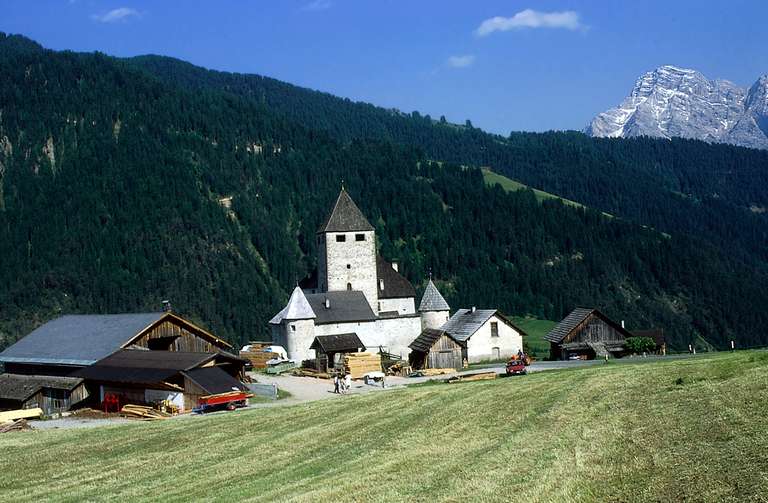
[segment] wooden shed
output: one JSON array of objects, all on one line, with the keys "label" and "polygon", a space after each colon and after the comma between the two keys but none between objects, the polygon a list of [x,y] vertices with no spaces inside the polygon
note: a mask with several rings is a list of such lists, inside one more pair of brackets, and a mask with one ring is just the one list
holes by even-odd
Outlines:
[{"label": "wooden shed", "polygon": [[439,368],[454,368],[458,370],[463,369],[463,356],[465,349],[465,344],[459,341],[449,333],[443,330],[426,328],[409,346],[412,350],[409,357],[411,365],[414,369]]},{"label": "wooden shed", "polygon": [[48,416],[65,411],[88,398],[89,394],[82,378],[50,376],[7,374],[0,374],[0,410],[9,410],[39,408],[43,410],[43,414]]},{"label": "wooden shed", "polygon": [[344,334],[339,334],[316,336],[309,349],[315,349],[317,368],[318,371],[326,372],[342,364],[342,355],[348,353],[355,353],[365,351],[366,347],[360,340],[356,333],[348,333]]},{"label": "wooden shed", "polygon": [[572,357],[587,359],[602,358],[608,356],[620,357],[626,353],[625,339],[633,336],[619,324],[615,322],[596,309],[576,308],[548,333],[544,338],[550,342],[550,355],[552,359],[568,359]]}]

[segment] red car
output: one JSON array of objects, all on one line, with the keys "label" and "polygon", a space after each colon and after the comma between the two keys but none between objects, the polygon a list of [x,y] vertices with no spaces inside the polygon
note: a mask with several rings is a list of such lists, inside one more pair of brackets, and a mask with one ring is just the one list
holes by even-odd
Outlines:
[{"label": "red car", "polygon": [[514,359],[516,360],[511,360],[507,362],[506,367],[506,373],[508,376],[515,375],[525,375],[527,372],[524,360],[518,359]]}]

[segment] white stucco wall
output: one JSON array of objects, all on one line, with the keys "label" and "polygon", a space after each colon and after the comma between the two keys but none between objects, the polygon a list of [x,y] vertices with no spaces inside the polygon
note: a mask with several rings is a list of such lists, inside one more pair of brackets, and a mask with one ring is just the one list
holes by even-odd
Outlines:
[{"label": "white stucco wall", "polygon": [[419,315],[411,315],[397,318],[381,319],[371,322],[340,323],[315,325],[315,335],[327,335],[347,333],[356,333],[366,347],[369,352],[378,352],[379,346],[383,346],[386,351],[394,354],[398,354],[405,358],[410,351],[409,345],[421,333],[421,321]]},{"label": "white stucco wall", "polygon": [[[319,291],[325,291],[321,285],[327,285],[327,291],[343,291],[348,290],[347,286],[351,283],[351,290],[363,292],[375,314],[378,310],[378,297],[375,236],[373,231],[365,232],[326,233],[324,251],[319,254],[319,273],[325,277],[325,281],[319,279]],[[345,235],[345,242],[337,242],[336,238],[340,235]],[[361,234],[365,237],[363,241],[356,241],[356,234]]]},{"label": "white stucco wall", "polygon": [[379,299],[379,312],[384,312],[397,311],[400,315],[409,314],[415,314],[415,299],[412,297],[404,297],[402,298],[397,298]]},{"label": "white stucco wall", "polygon": [[422,330],[427,328],[434,329],[439,329],[450,317],[449,311],[428,311],[420,313],[421,319]]},{"label": "white stucco wall", "polygon": [[[494,315],[470,338],[467,344],[467,352],[469,363],[498,358],[496,354],[494,354],[493,348],[499,348],[499,358],[507,358],[518,352],[522,347],[522,336],[514,329],[508,325],[497,316]],[[491,337],[491,325],[492,321],[498,323],[498,337]]]}]

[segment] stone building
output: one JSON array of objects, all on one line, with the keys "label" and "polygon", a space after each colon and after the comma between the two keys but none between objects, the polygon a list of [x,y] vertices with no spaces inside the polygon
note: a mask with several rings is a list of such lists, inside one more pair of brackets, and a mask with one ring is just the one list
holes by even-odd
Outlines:
[{"label": "stone building", "polygon": [[[298,362],[316,358],[316,350],[312,347],[316,337],[355,334],[368,351],[382,350],[405,357],[411,352],[410,346],[425,329],[439,329],[450,322],[450,307],[430,278],[417,313],[414,288],[406,278],[401,275],[397,264],[388,262],[376,254],[376,238],[374,229],[343,187],[333,207],[317,234],[318,254],[318,268],[294,289],[286,306],[270,320],[273,342],[286,348],[289,358]],[[518,337],[510,342],[506,328],[501,330],[502,338],[490,340],[484,348],[482,335],[473,336],[475,332],[483,333],[485,320],[468,336],[474,339],[465,355],[472,361],[478,358],[490,357],[495,347],[501,355],[512,354],[523,346]],[[494,317],[498,314],[496,310],[491,310]],[[504,319],[500,322],[506,326],[508,322]]]}]

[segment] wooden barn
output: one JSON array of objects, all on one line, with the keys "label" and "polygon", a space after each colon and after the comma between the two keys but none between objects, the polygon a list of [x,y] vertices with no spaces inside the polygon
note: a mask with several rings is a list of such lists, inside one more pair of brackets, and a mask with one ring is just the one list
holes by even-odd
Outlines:
[{"label": "wooden barn", "polygon": [[[194,353],[211,355],[231,348],[229,344],[190,322],[171,312],[95,315],[67,315],[53,320],[41,326],[0,353],[0,361],[4,366],[6,374],[0,375],[7,386],[0,386],[0,403],[18,402],[19,397],[26,394],[25,386],[37,382],[43,383],[38,394],[39,404],[50,403],[50,410],[55,412],[66,410],[91,394],[90,383],[86,382],[81,393],[81,384],[74,385],[64,378],[74,376],[77,372],[126,348],[134,348],[147,353],[156,352],[166,355],[173,353]],[[22,400],[28,402],[35,399],[24,396]]]},{"label": "wooden barn", "polygon": [[317,371],[326,372],[343,364],[343,354],[365,351],[366,349],[356,333],[333,334],[332,335],[316,336],[309,349],[314,349],[316,354]]},{"label": "wooden barn", "polygon": [[48,416],[65,411],[88,398],[89,394],[82,378],[68,377],[6,374],[0,374],[0,410],[10,410],[39,408],[43,410],[43,414]]},{"label": "wooden barn", "polygon": [[122,349],[90,366],[77,370],[74,375],[86,380],[88,384],[98,389],[99,402],[103,402],[107,395],[115,396],[121,405],[126,404],[153,405],[158,402],[167,400],[177,406],[181,412],[192,410],[201,396],[248,389],[242,382],[246,361],[224,352],[212,353],[169,351],[155,351],[136,349]]},{"label": "wooden barn", "polygon": [[153,350],[195,352],[214,352],[232,348],[229,344],[190,322],[171,312],[95,315],[66,315],[46,323],[15,343],[0,354],[0,362],[4,364],[6,373],[33,375],[66,376],[124,348],[141,348]]},{"label": "wooden barn", "polygon": [[412,351],[409,356],[411,366],[415,369],[440,368],[453,368],[459,370],[463,368],[463,362],[466,349],[466,344],[456,339],[449,333],[443,330],[427,328],[409,345]]},{"label": "wooden barn", "polygon": [[625,339],[633,336],[619,324],[615,322],[596,309],[576,308],[548,333],[544,338],[550,342],[550,358],[564,360],[574,357],[587,359],[602,358],[606,356],[619,357],[625,355]]}]

